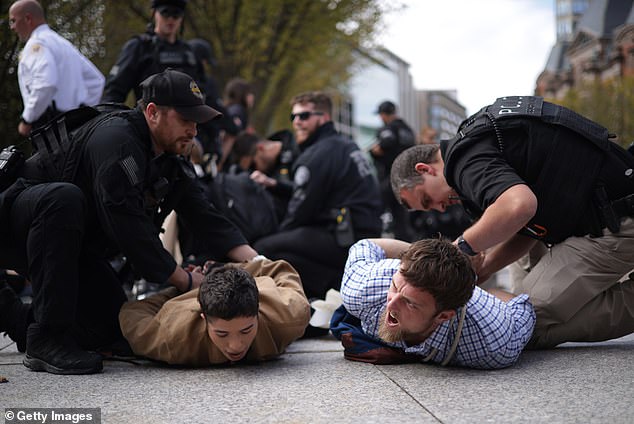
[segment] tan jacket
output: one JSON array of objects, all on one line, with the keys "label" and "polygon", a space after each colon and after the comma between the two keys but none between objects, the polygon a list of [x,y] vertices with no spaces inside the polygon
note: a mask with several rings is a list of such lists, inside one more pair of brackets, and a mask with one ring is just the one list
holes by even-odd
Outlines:
[{"label": "tan jacket", "polygon": [[[200,317],[201,309],[197,299],[198,289],[179,295],[175,288],[170,288],[141,301],[129,302],[123,305],[119,317],[122,332],[136,354],[171,364],[195,366],[202,366],[229,362],[226,358],[212,342],[208,335],[205,321]],[[272,261],[265,259],[233,265],[242,267],[254,276],[259,292],[258,332],[246,356],[246,360],[265,360],[280,355],[290,343],[303,335],[310,318],[310,306],[304,294],[299,276],[289,263],[282,261]]]}]

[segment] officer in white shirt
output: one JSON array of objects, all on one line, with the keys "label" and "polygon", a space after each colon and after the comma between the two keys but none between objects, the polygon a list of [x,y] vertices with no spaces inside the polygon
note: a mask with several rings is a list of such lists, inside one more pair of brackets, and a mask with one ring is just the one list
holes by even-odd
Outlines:
[{"label": "officer in white shirt", "polygon": [[27,42],[21,53],[18,68],[18,81],[24,104],[24,108],[17,131],[24,136],[28,136],[30,131],[58,114],[83,105],[96,105],[101,97],[105,81],[103,74],[67,40],[55,32],[47,25],[41,5],[35,0],[20,0],[13,3],[9,10],[9,20],[11,29],[16,32],[20,40]]}]

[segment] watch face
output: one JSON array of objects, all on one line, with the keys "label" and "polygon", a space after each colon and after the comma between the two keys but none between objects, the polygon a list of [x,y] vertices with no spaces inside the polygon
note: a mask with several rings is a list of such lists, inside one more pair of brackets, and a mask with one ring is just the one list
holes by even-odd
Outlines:
[{"label": "watch face", "polygon": [[472,256],[476,255],[476,253],[462,236],[461,235],[458,241],[458,246],[461,251],[470,256]]}]

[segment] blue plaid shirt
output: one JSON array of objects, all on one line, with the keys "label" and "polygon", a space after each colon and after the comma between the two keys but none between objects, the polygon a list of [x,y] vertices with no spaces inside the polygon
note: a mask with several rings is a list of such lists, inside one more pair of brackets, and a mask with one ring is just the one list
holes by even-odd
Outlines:
[{"label": "blue plaid shirt", "polygon": [[[513,364],[530,338],[535,324],[535,314],[527,295],[520,295],[505,303],[476,286],[472,296],[465,306],[467,308],[461,336],[454,355],[448,364],[459,366],[486,369],[504,368]],[[361,240],[351,247],[345,269],[341,289],[343,303],[347,311],[361,320],[363,332],[377,339],[380,317],[387,305],[387,293],[394,275],[399,269],[400,259],[387,259],[384,250],[368,240]],[[388,343],[392,346],[403,349],[407,353],[411,353],[427,357],[437,348],[436,354],[429,361],[440,363],[446,358],[456,335],[458,319],[443,322],[424,342],[414,346],[407,346],[405,342]],[[461,312],[461,307],[457,312],[458,317]]]}]

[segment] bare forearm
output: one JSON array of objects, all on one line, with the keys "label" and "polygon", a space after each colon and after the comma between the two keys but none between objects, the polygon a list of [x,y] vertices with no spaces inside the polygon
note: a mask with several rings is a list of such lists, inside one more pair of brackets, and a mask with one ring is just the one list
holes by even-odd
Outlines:
[{"label": "bare forearm", "polygon": [[494,288],[486,290],[489,292],[489,293],[501,300],[501,301],[506,303],[515,297],[513,294],[503,290],[495,288]]},{"label": "bare forearm", "polygon": [[463,237],[476,252],[483,251],[511,239],[534,215],[537,208],[537,201],[535,196],[527,185],[517,185],[510,188],[500,195],[496,201],[487,208],[481,218],[472,226],[463,233]]},{"label": "bare forearm", "polygon": [[168,282],[178,289],[182,293],[186,292],[191,289],[200,287],[202,280],[205,276],[199,271],[188,271],[178,266],[177,266],[174,271],[168,279]]},{"label": "bare forearm", "polygon": [[516,234],[515,236],[503,243],[496,246],[487,253],[479,272],[480,279],[483,283],[491,275],[520,258],[530,250],[535,245],[536,240]]}]

